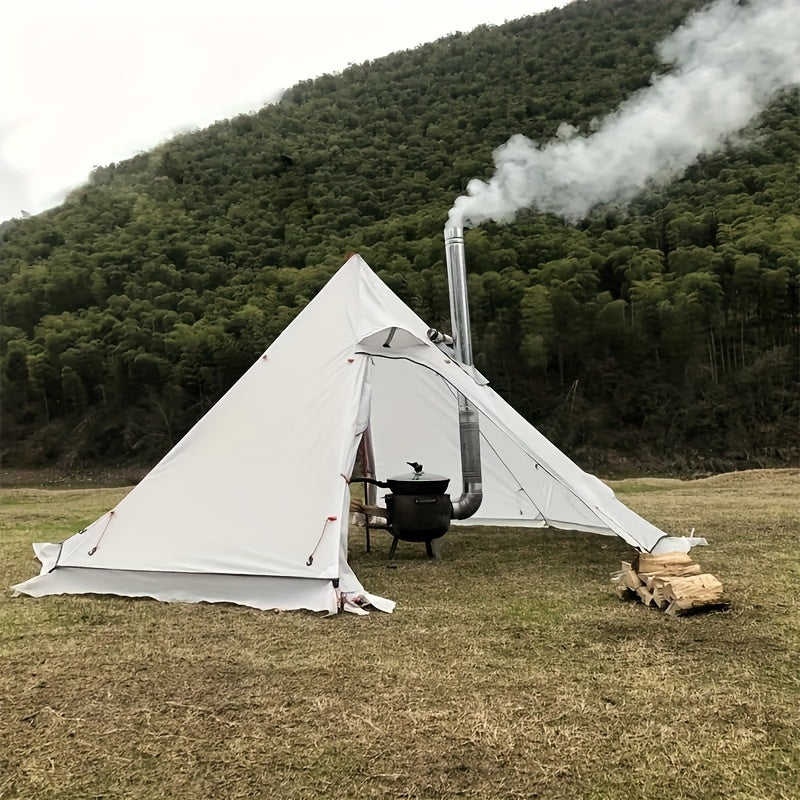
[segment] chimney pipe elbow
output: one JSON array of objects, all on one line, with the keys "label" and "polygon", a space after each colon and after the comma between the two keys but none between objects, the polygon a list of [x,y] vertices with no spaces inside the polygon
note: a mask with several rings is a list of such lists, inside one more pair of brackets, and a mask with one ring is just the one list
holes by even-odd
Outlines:
[{"label": "chimney pipe elbow", "polygon": [[481,483],[472,483],[465,487],[465,492],[458,498],[452,502],[452,518],[460,520],[468,518],[475,514],[481,506],[483,495]]}]

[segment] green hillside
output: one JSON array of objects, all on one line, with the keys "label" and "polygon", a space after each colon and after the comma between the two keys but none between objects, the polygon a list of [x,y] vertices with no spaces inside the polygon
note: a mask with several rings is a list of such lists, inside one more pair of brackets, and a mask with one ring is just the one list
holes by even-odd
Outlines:
[{"label": "green hillside", "polygon": [[[100,168],[56,210],[0,225],[0,349],[2,353],[2,455],[7,465],[148,462],[164,452],[217,400],[353,252],[358,252],[408,304],[434,327],[450,327],[441,233],[449,208],[471,178],[492,175],[492,151],[515,132],[547,142],[564,120],[584,130],[662,71],[653,46],[699,4],[691,0],[583,0],[560,10],[452,37],[296,85],[277,104],[178,138],[125,162]],[[580,463],[599,469],[610,456],[677,470],[785,464],[800,457],[800,356],[798,349],[800,99],[796,90],[782,95],[754,125],[748,143],[700,160],[683,178],[660,190],[647,190],[629,209],[604,209],[573,227],[554,217],[527,212],[511,226],[484,225],[466,234],[476,363],[502,395]]]}]

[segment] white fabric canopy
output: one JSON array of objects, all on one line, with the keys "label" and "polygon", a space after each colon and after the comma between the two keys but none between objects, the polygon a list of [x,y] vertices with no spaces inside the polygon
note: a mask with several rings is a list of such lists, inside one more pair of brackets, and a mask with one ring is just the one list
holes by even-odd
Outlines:
[{"label": "white fabric canopy", "polygon": [[564,528],[618,536],[640,550],[688,549],[695,541],[673,539],[623,505],[601,481],[582,471],[490,388],[427,339],[428,327],[383,283],[359,256],[353,256],[230,390],[114,509],[59,545],[35,545],[43,567],[39,576],[13,587],[16,592],[34,595],[95,592],[193,602],[232,602],[262,608],[303,608],[332,612],[343,605],[352,611],[368,604],[390,611],[393,603],[366,593],[347,563],[349,483],[362,434],[370,426],[378,476],[386,477],[405,471],[406,461],[420,461],[427,471],[451,477],[450,493],[457,496],[462,485],[456,393],[467,395],[480,414],[484,500],[477,514],[461,524]]}]

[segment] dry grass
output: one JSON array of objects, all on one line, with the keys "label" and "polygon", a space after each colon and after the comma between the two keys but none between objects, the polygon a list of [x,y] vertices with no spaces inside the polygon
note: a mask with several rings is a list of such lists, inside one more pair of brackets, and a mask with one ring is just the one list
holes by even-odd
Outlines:
[{"label": "dry grass", "polygon": [[[304,613],[262,613],[232,606],[166,605],[154,601],[83,597],[0,599],[0,798],[493,798],[581,798],[585,800],[644,797],[788,800],[800,796],[800,470],[744,472],[697,481],[627,480],[613,484],[621,498],[657,523],[681,534],[694,527],[712,543],[695,557],[725,583],[732,610],[677,620],[615,599],[608,576],[630,551],[618,540],[586,535],[484,529],[448,533],[443,563],[428,562],[422,546],[402,543],[395,563],[387,563],[385,539],[368,556],[357,533],[352,543],[352,564],[367,588],[399,601],[395,615],[321,617]],[[63,538],[113,505],[124,491],[15,489],[0,490],[0,569],[5,586],[35,573],[29,542]]]}]

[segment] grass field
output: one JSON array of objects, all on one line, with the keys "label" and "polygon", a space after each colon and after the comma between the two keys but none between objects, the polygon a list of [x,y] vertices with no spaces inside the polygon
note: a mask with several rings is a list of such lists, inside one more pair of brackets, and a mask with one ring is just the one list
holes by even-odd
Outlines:
[{"label": "grass field", "polygon": [[[733,473],[690,482],[662,478],[612,482],[619,498],[663,528],[682,535],[694,527],[711,545],[694,551],[695,559],[724,582],[731,610],[677,619],[616,599],[608,577],[631,552],[621,541],[598,536],[504,529],[453,531],[444,539],[444,561],[429,562],[421,545],[401,543],[395,563],[387,562],[388,538],[364,554],[362,533],[352,534],[352,565],[367,589],[399,601],[395,614],[364,617],[265,612],[230,606],[180,605],[107,597],[11,598],[6,590],[0,604],[0,798],[172,798],[564,798],[588,800],[627,798],[796,800],[800,795],[800,469]],[[29,543],[63,539],[115,504],[125,489],[0,489],[0,574],[6,587],[38,572]]]}]

